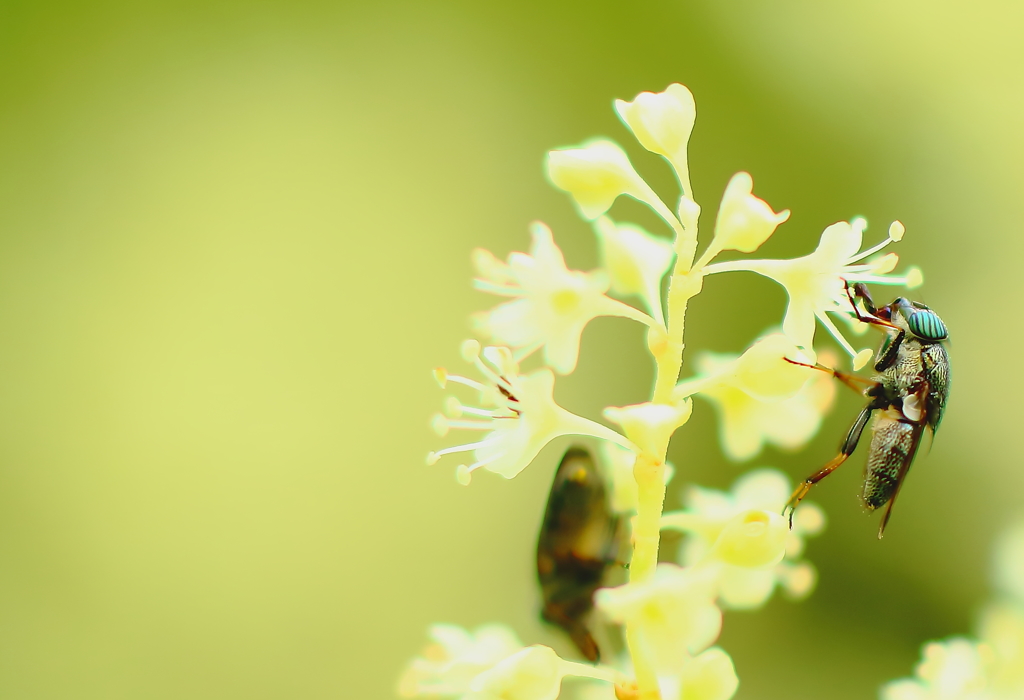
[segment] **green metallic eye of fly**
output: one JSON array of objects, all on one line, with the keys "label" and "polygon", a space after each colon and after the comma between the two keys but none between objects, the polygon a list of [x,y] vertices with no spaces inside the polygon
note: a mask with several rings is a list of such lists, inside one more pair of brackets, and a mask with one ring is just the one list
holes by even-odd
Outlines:
[{"label": "green metallic eye of fly", "polygon": [[929,310],[920,310],[908,317],[907,321],[910,331],[915,335],[923,339],[936,341],[945,339],[948,335],[946,327],[937,315],[933,312]]}]

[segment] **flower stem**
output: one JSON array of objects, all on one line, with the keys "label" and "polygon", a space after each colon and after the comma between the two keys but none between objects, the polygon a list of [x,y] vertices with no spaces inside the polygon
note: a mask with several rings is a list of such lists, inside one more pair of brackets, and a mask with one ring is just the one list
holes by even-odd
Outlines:
[{"label": "flower stem", "polygon": [[[686,250],[686,255],[678,255],[670,282],[667,298],[667,337],[658,343],[654,352],[656,364],[656,375],[652,403],[672,404],[674,391],[683,361],[685,316],[689,299],[702,291],[703,270],[691,271],[696,241],[696,225],[692,231],[677,230],[677,251]],[[633,554],[630,565],[630,582],[641,582],[653,576],[657,565],[660,541],[661,521],[664,504],[666,454],[654,455],[642,451],[637,457],[634,466],[634,477],[638,486],[638,504],[633,533]],[[640,700],[660,700],[657,676],[643,652],[636,627],[627,623],[626,638],[634,665]]]}]

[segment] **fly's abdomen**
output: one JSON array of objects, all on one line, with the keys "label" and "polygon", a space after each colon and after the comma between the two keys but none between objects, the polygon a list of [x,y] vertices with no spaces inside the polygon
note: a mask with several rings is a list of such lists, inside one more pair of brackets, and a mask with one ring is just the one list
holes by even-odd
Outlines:
[{"label": "fly's abdomen", "polygon": [[869,510],[873,510],[887,503],[894,495],[913,459],[919,441],[918,433],[922,430],[921,426],[899,420],[897,411],[891,409],[878,415],[872,427],[872,437],[865,472],[865,478],[862,497],[865,505]]}]

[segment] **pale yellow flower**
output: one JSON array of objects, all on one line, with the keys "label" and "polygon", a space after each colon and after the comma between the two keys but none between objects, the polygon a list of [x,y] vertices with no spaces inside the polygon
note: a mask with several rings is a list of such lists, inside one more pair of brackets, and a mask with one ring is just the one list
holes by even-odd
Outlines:
[{"label": "pale yellow flower", "polygon": [[[679,397],[695,394],[712,403],[719,415],[721,444],[726,455],[737,462],[756,457],[767,443],[788,450],[799,449],[816,434],[824,415],[831,406],[836,392],[834,382],[829,374],[785,361],[785,356],[802,363],[811,359],[796,349],[791,340],[780,334],[775,334],[758,341],[740,357],[731,354],[701,353],[695,359],[698,375],[677,385],[674,396]],[[832,357],[822,356],[827,363]]]},{"label": "pale yellow flower", "polygon": [[550,370],[542,369],[527,375],[519,375],[517,364],[508,348],[491,346],[481,349],[476,340],[463,343],[463,358],[472,363],[484,378],[483,382],[452,374],[439,368],[434,371],[435,378],[443,388],[450,382],[470,387],[479,393],[481,407],[466,406],[452,397],[445,404],[447,415],[437,414],[433,421],[434,430],[443,437],[451,428],[482,431],[486,433],[482,440],[431,452],[426,459],[432,465],[443,455],[462,452],[473,452],[475,460],[471,465],[459,465],[456,474],[460,483],[468,484],[473,471],[483,468],[510,479],[522,471],[549,441],[563,435],[585,435],[612,441],[628,448],[634,448],[628,440],[611,429],[572,413],[558,406],[553,399],[554,376]]},{"label": "pale yellow flower", "polygon": [[881,689],[881,700],[997,700],[997,696],[988,692],[987,666],[989,665],[988,649],[966,638],[952,638],[946,641],[927,643],[923,651],[923,659],[916,669],[916,678],[904,679],[890,682]]},{"label": "pale yellow flower", "polygon": [[400,678],[398,689],[399,696],[405,698],[447,696],[459,696],[470,691],[470,682],[479,674],[523,648],[522,644],[510,628],[495,624],[482,626],[471,632],[459,626],[447,624],[435,624],[430,627],[428,632],[431,642],[419,657],[413,659]]},{"label": "pale yellow flower", "polygon": [[790,299],[783,324],[783,331],[798,345],[808,350],[812,349],[816,319],[856,361],[855,369],[866,364],[871,351],[855,351],[827,314],[832,313],[848,319],[854,317],[854,312],[846,291],[846,284],[858,282],[915,287],[922,282],[921,272],[914,267],[904,276],[889,275],[898,262],[898,257],[892,253],[864,262],[891,242],[902,238],[904,228],[896,222],[890,228],[889,238],[866,251],[860,252],[866,221],[858,217],[851,222],[839,222],[826,228],[815,251],[804,257],[788,260],[742,260],[712,264],[705,268],[705,274],[742,270],[752,271],[772,279],[785,287]]},{"label": "pale yellow flower", "polygon": [[646,581],[628,583],[620,587],[600,589],[595,595],[595,603],[612,621],[634,626],[637,631],[642,654],[651,662],[660,677],[675,677],[689,658],[710,646],[718,636],[721,628],[721,612],[714,603],[714,581],[699,572],[664,563],[658,565],[654,575]]},{"label": "pale yellow flower", "polygon": [[687,146],[694,125],[696,114],[694,99],[688,88],[676,82],[660,93],[642,92],[631,102],[615,100],[615,108],[620,117],[645,149],[665,157],[673,167],[684,193],[691,196],[688,169]]},{"label": "pale yellow flower", "polygon": [[474,250],[474,261],[478,274],[475,285],[478,289],[513,299],[489,311],[474,315],[473,322],[478,330],[499,344],[521,350],[520,357],[540,347],[544,348],[545,363],[561,374],[573,372],[577,362],[581,335],[587,323],[597,316],[618,316],[630,318],[651,326],[652,319],[635,308],[605,296],[610,281],[603,271],[589,273],[568,270],[561,252],[554,242],[550,229],[539,222],[532,225],[532,244],[529,254],[516,252],[509,255],[507,264],[482,249]]},{"label": "pale yellow flower", "polygon": [[636,172],[622,148],[615,143],[605,139],[595,139],[575,148],[549,151],[546,163],[547,174],[553,185],[571,194],[584,217],[593,220],[604,214],[620,195],[628,195],[648,205],[674,226],[674,215],[645,181]]},{"label": "pale yellow flower", "polygon": [[729,700],[735,695],[739,682],[731,657],[719,647],[712,647],[687,662],[681,676],[681,690],[678,700]]},{"label": "pale yellow flower", "polygon": [[476,676],[470,684],[471,693],[465,696],[463,700],[555,700],[559,694],[563,678],[567,676],[579,676],[604,680],[610,682],[616,675],[613,670],[562,660],[550,647],[534,645],[524,648]]},{"label": "pale yellow flower", "polygon": [[[778,470],[760,469],[748,473],[737,480],[730,493],[693,486],[684,493],[684,510],[664,513],[661,527],[679,530],[689,534],[680,547],[680,562],[686,565],[712,564],[720,601],[726,608],[741,609],[758,607],[767,601],[778,584],[794,597],[808,595],[816,579],[811,564],[798,560],[804,549],[804,539],[821,531],[824,526],[824,515],[816,505],[805,502],[795,514],[793,528],[779,515],[791,492],[788,478]],[[786,561],[778,562],[784,552]]]}]

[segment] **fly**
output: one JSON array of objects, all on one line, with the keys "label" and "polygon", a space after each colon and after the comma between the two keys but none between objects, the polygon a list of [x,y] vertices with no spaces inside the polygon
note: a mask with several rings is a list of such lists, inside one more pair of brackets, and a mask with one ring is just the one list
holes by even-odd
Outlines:
[{"label": "fly", "polygon": [[923,304],[900,297],[885,306],[876,309],[865,284],[847,285],[847,294],[859,320],[883,329],[886,334],[878,351],[874,368],[876,375],[872,380],[818,366],[852,388],[861,389],[868,402],[858,415],[842,444],[838,455],[799,485],[787,503],[784,514],[788,513],[791,524],[794,510],[813,486],[845,462],[855,450],[865,428],[874,414],[862,494],[863,503],[870,512],[887,504],[878,532],[881,539],[892,512],[893,506],[921,442],[925,429],[935,432],[940,424],[950,390],[950,362],[944,343],[948,338],[947,328],[936,313]]}]

